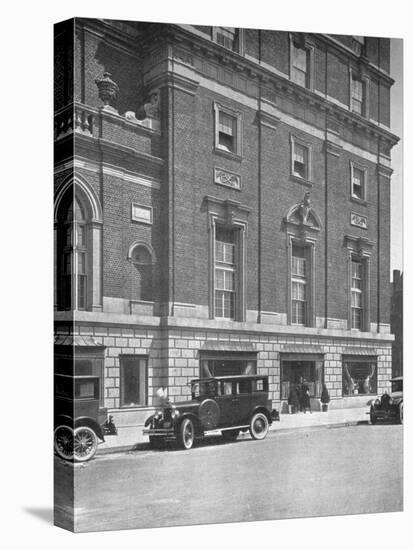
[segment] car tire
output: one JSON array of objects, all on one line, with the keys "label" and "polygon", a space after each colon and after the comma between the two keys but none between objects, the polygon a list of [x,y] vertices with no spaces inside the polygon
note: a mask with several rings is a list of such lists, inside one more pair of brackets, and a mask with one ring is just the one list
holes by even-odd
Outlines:
[{"label": "car tire", "polygon": [[239,434],[240,430],[239,429],[235,429],[233,430],[226,430],[222,431],[222,436],[224,440],[228,442],[232,442],[236,440]]},{"label": "car tire", "polygon": [[98,443],[96,434],[93,429],[92,429],[87,426],[78,426],[74,431],[74,440],[73,444],[74,452],[74,460],[77,462],[85,462],[93,458],[96,452]]},{"label": "car tire", "polygon": [[220,414],[220,410],[218,404],[212,399],[205,399],[200,405],[198,415],[202,426],[204,430],[213,430],[217,428],[219,421]]},{"label": "car tire", "polygon": [[72,428],[66,425],[60,425],[55,429],[54,434],[54,448],[59,457],[65,460],[73,461],[73,432]]},{"label": "car tire", "polygon": [[403,402],[401,402],[399,406],[399,423],[402,424],[403,424]]},{"label": "car tire", "polygon": [[250,426],[250,433],[253,439],[257,440],[261,440],[265,438],[268,432],[269,427],[269,423],[266,415],[262,412],[258,412],[253,415],[251,419]]},{"label": "car tire", "polygon": [[370,424],[374,425],[375,423],[376,425],[377,420],[376,415],[375,417],[374,412],[372,408],[370,410]]},{"label": "car tire", "polygon": [[184,418],[179,426],[178,435],[178,443],[181,448],[188,450],[192,448],[194,444],[195,440],[195,429],[194,424],[192,420],[188,418]]}]

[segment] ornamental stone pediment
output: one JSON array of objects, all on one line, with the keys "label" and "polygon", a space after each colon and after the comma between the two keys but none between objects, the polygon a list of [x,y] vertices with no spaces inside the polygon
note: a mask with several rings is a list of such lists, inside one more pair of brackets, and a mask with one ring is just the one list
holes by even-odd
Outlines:
[{"label": "ornamental stone pediment", "polygon": [[300,229],[304,231],[317,232],[321,230],[321,220],[311,204],[310,193],[306,192],[301,202],[292,206],[285,217],[284,222],[288,230],[295,230]]}]

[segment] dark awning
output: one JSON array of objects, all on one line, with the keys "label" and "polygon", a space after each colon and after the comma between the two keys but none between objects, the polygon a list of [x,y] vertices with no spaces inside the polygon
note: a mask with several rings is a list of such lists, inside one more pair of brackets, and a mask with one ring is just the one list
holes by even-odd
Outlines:
[{"label": "dark awning", "polygon": [[105,347],[104,345],[97,342],[92,336],[86,335],[59,334],[55,335],[54,345],[77,347]]},{"label": "dark awning", "polygon": [[312,354],[323,354],[324,352],[321,346],[312,345],[294,344],[286,344],[281,348],[280,353],[289,353]]},{"label": "dark awning", "polygon": [[350,348],[345,348],[343,351],[343,356],[349,355],[368,356],[376,358],[378,352],[374,349],[369,348],[365,348],[349,347]]},{"label": "dark awning", "polygon": [[249,353],[257,351],[255,347],[252,343],[246,342],[236,342],[212,341],[208,341],[201,347],[201,351],[207,351],[230,352],[247,352]]}]

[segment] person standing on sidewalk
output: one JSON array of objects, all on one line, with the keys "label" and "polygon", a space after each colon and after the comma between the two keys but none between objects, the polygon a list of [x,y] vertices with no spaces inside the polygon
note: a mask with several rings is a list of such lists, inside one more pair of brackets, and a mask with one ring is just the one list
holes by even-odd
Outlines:
[{"label": "person standing on sidewalk", "polygon": [[312,413],[311,406],[310,395],[309,388],[306,382],[306,380],[304,380],[301,387],[302,389],[302,404],[303,412],[306,413],[306,409],[309,409],[310,413]]}]

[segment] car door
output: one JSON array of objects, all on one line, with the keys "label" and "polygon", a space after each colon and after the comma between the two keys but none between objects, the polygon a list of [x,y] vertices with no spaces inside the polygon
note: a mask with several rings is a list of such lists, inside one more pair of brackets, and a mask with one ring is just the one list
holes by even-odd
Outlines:
[{"label": "car door", "polygon": [[251,385],[252,381],[248,379],[246,380],[239,380],[235,382],[235,393],[232,400],[233,408],[233,416],[232,420],[234,425],[243,425],[248,424],[249,420],[250,413],[251,407]]},{"label": "car door", "polygon": [[219,427],[228,427],[234,425],[234,420],[238,414],[239,398],[236,394],[236,382],[229,380],[221,380],[219,384],[218,393],[216,400],[220,409],[220,416]]}]

